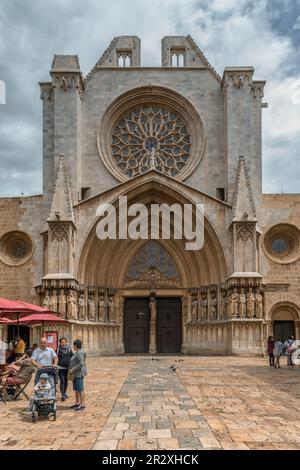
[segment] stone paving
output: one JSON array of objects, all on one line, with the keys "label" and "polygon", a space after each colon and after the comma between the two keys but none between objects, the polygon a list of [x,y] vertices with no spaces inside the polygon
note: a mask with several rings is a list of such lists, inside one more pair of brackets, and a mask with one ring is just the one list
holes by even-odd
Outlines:
[{"label": "stone paving", "polygon": [[[143,357],[121,356],[123,357],[90,358],[88,362],[89,374],[86,381],[87,407],[83,413],[77,413],[67,408],[74,401],[58,402],[57,422],[41,419],[33,425],[26,414],[27,401],[23,399],[0,405],[0,449],[213,449],[300,449],[300,369],[289,370],[284,366],[280,370],[268,367],[266,359],[256,358],[216,357]],[[174,364],[176,372],[169,367]]]}]

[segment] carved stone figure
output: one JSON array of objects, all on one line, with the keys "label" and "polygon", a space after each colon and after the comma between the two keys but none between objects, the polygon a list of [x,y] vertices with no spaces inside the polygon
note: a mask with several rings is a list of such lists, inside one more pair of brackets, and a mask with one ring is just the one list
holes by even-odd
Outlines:
[{"label": "carved stone figure", "polygon": [[50,307],[50,297],[48,292],[46,292],[42,302],[42,306],[45,308],[49,309]]},{"label": "carved stone figure", "polygon": [[63,289],[61,289],[58,298],[58,313],[60,317],[65,318],[66,314],[66,297]]},{"label": "carved stone figure", "polygon": [[205,293],[203,293],[201,297],[200,315],[201,321],[203,321],[207,320],[207,316],[208,304],[207,294]]},{"label": "carved stone figure", "polygon": [[150,310],[150,314],[151,322],[155,322],[156,320],[156,308],[157,302],[155,298],[153,297],[151,297],[149,305]]},{"label": "carved stone figure", "polygon": [[253,292],[252,287],[251,288],[250,286],[249,291],[247,294],[247,315],[249,318],[253,318],[254,317],[255,309],[255,296]]},{"label": "carved stone figure", "polygon": [[115,307],[114,306],[113,297],[114,296],[110,295],[107,302],[108,312],[108,318],[109,322],[113,322],[114,320]]},{"label": "carved stone figure", "polygon": [[225,290],[223,291],[222,292],[222,298],[220,314],[220,319],[222,320],[227,318],[227,308],[228,304],[227,291]]},{"label": "carved stone figure", "polygon": [[260,292],[260,289],[258,288],[256,289],[255,298],[255,312],[256,318],[262,318],[263,316],[263,298]]},{"label": "carved stone figure", "polygon": [[246,317],[246,297],[245,293],[244,288],[241,288],[241,290],[239,296],[239,305],[238,309],[239,313],[239,317],[242,318]]},{"label": "carved stone figure", "polygon": [[53,312],[57,313],[58,304],[57,291],[55,290],[53,290],[53,292],[50,297],[50,310]]},{"label": "carved stone figure", "polygon": [[211,318],[212,320],[216,320],[217,319],[218,311],[218,303],[217,294],[216,292],[212,292],[211,301]]},{"label": "carved stone figure", "polygon": [[198,319],[198,300],[197,296],[193,296],[192,303],[191,316],[191,320],[193,321],[197,321]]},{"label": "carved stone figure", "polygon": [[83,320],[86,318],[86,307],[85,303],[84,292],[80,292],[80,294],[78,300],[78,319]]},{"label": "carved stone figure", "polygon": [[96,309],[95,305],[94,294],[92,293],[90,293],[88,297],[88,310],[89,320],[95,321],[96,317]]},{"label": "carved stone figure", "polygon": [[99,292],[99,312],[98,310],[99,320],[101,322],[105,322],[106,312],[106,304],[104,294],[102,291],[100,294]]},{"label": "carved stone figure", "polygon": [[185,324],[188,320],[188,300],[186,294],[182,299],[182,306],[183,318]]},{"label": "carved stone figure", "polygon": [[74,291],[70,290],[68,296],[67,295],[68,313],[68,318],[71,319],[77,319],[78,317],[78,312],[77,299],[76,295]]},{"label": "carved stone figure", "polygon": [[239,299],[239,295],[236,288],[234,288],[234,290],[230,296],[229,301],[229,316],[232,317],[237,317],[238,313]]}]

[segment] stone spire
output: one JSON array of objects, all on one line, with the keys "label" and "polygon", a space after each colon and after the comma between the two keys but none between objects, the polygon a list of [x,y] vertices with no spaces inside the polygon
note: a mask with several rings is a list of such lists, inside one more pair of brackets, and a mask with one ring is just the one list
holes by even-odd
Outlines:
[{"label": "stone spire", "polygon": [[70,189],[68,175],[65,161],[65,157],[62,153],[59,158],[56,180],[53,196],[50,214],[47,220],[49,222],[71,222],[75,224],[74,214],[73,209]]},{"label": "stone spire", "polygon": [[251,186],[251,182],[249,177],[247,165],[244,157],[240,156],[239,158],[236,177],[234,197],[233,200],[233,204],[232,221],[244,221],[242,220],[256,221],[256,210]]}]

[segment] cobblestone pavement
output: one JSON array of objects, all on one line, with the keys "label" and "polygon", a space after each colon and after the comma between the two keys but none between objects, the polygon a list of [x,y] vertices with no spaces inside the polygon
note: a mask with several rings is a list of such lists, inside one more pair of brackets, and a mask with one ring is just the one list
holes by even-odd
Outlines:
[{"label": "cobblestone pavement", "polygon": [[[266,360],[258,358],[213,357],[140,357],[124,356],[107,358],[90,358],[88,362],[89,374],[86,381],[87,407],[83,413],[77,413],[67,408],[74,402],[70,399],[65,403],[58,402],[57,422],[41,419],[33,425],[26,414],[27,401],[23,399],[0,405],[0,449],[189,449],[300,449],[300,369],[288,370],[285,365],[280,370],[268,367]],[[176,372],[169,368],[174,363]]]}]

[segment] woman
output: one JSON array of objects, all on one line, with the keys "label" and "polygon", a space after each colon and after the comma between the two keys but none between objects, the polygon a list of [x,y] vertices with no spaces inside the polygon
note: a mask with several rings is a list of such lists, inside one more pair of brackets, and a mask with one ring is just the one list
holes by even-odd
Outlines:
[{"label": "woman", "polygon": [[68,381],[68,372],[69,370],[71,357],[74,355],[71,349],[68,345],[68,341],[65,337],[61,337],[59,342],[59,346],[57,350],[58,362],[58,372],[60,383],[61,401],[65,401],[68,397],[67,393]]},{"label": "woman", "polygon": [[70,361],[69,375],[69,379],[73,381],[73,389],[75,392],[75,404],[71,408],[78,412],[84,411],[85,407],[84,379],[87,374],[87,370],[85,362],[86,360],[86,354],[82,348],[82,341],[78,339],[73,342],[75,352]]},{"label": "woman", "polygon": [[268,338],[267,345],[267,352],[269,355],[269,364],[270,366],[274,366],[274,354],[273,356],[274,344],[275,344],[273,336],[269,336]]},{"label": "woman", "polygon": [[287,365],[289,369],[293,369],[294,364],[293,363],[292,357],[294,352],[297,350],[297,346],[293,343],[295,343],[294,335],[293,337],[292,335],[288,337],[287,341],[285,341],[284,346],[284,351],[286,352],[287,356]]},{"label": "woman", "polygon": [[273,353],[275,360],[274,368],[281,368],[280,363],[280,358],[283,352],[283,344],[280,340],[280,338],[276,338],[276,343],[275,341]]}]

